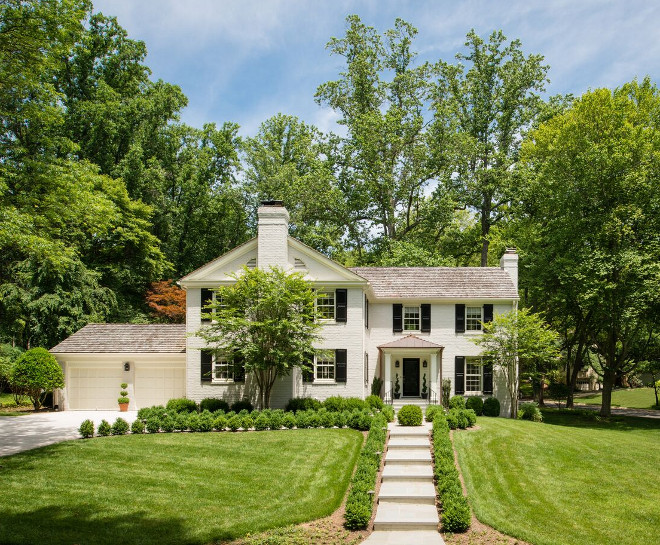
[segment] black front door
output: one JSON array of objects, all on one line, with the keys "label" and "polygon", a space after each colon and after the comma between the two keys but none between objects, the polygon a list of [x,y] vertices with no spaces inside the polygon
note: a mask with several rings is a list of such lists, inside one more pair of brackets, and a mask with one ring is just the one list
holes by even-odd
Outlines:
[{"label": "black front door", "polygon": [[403,396],[411,396],[418,397],[420,394],[420,373],[419,364],[420,360],[416,358],[403,358]]}]

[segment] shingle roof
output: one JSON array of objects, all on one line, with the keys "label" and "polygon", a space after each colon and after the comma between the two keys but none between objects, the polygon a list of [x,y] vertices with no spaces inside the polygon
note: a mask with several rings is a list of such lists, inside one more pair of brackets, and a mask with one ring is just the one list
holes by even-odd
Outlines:
[{"label": "shingle roof", "polygon": [[385,344],[378,346],[379,349],[386,348],[414,348],[437,349],[444,348],[444,347],[411,334],[407,336]]},{"label": "shingle roof", "polygon": [[186,326],[182,324],[88,324],[50,350],[53,353],[185,353],[185,344]]},{"label": "shingle roof", "polygon": [[518,299],[518,294],[508,273],[499,267],[357,267],[349,269],[367,280],[377,298],[446,299]]}]

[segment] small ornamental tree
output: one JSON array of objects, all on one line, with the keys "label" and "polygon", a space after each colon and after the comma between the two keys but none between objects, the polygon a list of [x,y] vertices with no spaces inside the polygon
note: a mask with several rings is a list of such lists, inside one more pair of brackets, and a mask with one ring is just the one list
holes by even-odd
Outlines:
[{"label": "small ornamental tree", "polygon": [[316,314],[314,293],[311,284],[303,278],[302,273],[289,273],[274,267],[269,270],[244,268],[240,274],[234,275],[236,282],[232,285],[219,288],[214,302],[209,307],[211,312],[202,316],[213,319],[211,323],[197,331],[197,335],[236,365],[244,363],[245,373],[251,373],[257,384],[260,408],[269,408],[271,390],[278,377],[289,375],[295,367],[308,369],[314,351],[313,344],[318,338],[317,332],[320,327]]},{"label": "small ornamental tree", "polygon": [[472,340],[483,348],[483,355],[492,358],[494,367],[499,369],[504,374],[511,403],[511,418],[517,418],[517,402],[519,386],[519,366],[524,369],[537,361],[543,361],[555,359],[559,354],[557,333],[551,330],[539,315],[531,312],[527,309],[523,309],[497,315],[492,322],[483,323],[483,334]]},{"label": "small ornamental tree", "polygon": [[182,323],[185,321],[186,311],[186,295],[184,290],[174,284],[171,279],[152,283],[146,295],[146,302],[151,309],[153,316],[163,322]]},{"label": "small ornamental tree", "polygon": [[64,378],[62,370],[53,355],[43,348],[34,348],[27,351],[20,356],[14,366],[11,379],[12,383],[23,391],[31,400],[35,409],[38,410],[42,405],[47,394],[55,389],[64,388]]}]

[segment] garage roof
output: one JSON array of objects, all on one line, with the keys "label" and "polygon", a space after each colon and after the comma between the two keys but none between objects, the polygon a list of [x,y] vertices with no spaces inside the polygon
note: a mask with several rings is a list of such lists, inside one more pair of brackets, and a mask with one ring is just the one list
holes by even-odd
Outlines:
[{"label": "garage roof", "polygon": [[50,350],[51,353],[185,353],[185,342],[186,328],[185,324],[88,324]]}]

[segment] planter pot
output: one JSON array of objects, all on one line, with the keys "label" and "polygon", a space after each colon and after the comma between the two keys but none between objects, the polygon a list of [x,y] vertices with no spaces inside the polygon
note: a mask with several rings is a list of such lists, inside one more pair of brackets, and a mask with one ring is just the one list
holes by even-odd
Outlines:
[{"label": "planter pot", "polygon": [[128,411],[129,403],[120,403],[119,406],[120,412],[126,412]]},{"label": "planter pot", "polygon": [[394,399],[399,399],[400,397],[400,393],[394,393]]},{"label": "planter pot", "polygon": [[429,394],[426,393],[421,393],[421,398],[423,399],[427,399],[427,395]]}]

